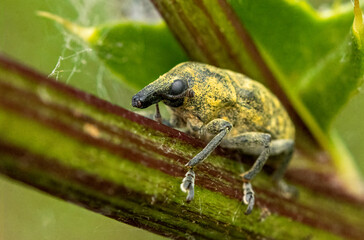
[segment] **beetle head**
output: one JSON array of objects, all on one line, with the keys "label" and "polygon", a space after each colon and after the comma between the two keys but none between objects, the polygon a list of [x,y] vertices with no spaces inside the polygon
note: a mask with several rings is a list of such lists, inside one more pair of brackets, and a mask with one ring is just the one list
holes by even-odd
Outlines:
[{"label": "beetle head", "polygon": [[183,70],[185,65],[188,65],[188,63],[182,63],[160,77],[156,80],[145,87],[139,92],[133,96],[132,101],[132,106],[139,108],[146,108],[153,104],[163,101],[167,105],[171,107],[178,107],[182,105],[185,97],[194,97],[194,92],[189,86],[189,78],[187,74]]}]

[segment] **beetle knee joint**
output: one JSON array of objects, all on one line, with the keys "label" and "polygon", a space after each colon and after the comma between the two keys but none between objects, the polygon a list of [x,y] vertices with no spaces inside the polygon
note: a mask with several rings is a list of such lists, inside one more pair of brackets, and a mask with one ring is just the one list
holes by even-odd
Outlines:
[{"label": "beetle knee joint", "polygon": [[212,134],[217,134],[222,131],[226,129],[230,130],[232,128],[232,124],[230,122],[220,119],[216,119],[210,122],[209,123],[206,128],[207,131]]}]

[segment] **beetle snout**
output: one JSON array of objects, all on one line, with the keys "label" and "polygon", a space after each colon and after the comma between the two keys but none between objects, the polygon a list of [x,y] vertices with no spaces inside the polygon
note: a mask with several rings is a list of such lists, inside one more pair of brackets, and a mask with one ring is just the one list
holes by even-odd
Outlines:
[{"label": "beetle snout", "polygon": [[159,96],[158,98],[158,95],[151,93],[153,94],[147,94],[146,91],[141,91],[132,97],[132,106],[138,108],[143,109],[148,107],[160,101],[161,100]]},{"label": "beetle snout", "polygon": [[132,106],[138,108],[143,108],[142,104],[143,98],[142,100],[138,94],[137,94],[133,96],[132,101]]}]

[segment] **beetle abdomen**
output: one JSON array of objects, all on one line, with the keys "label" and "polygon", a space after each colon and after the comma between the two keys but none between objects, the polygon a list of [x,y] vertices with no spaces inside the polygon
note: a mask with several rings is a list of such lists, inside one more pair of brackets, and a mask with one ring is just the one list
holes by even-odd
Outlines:
[{"label": "beetle abdomen", "polygon": [[244,76],[244,75],[231,72],[232,76],[232,80],[237,90],[237,101],[238,107],[235,109],[240,109],[235,125],[246,129],[246,131],[250,131],[265,132],[271,134],[273,139],[294,139],[295,132],[294,130],[294,126],[282,104],[280,102],[275,95],[274,95],[265,87],[261,84]]}]

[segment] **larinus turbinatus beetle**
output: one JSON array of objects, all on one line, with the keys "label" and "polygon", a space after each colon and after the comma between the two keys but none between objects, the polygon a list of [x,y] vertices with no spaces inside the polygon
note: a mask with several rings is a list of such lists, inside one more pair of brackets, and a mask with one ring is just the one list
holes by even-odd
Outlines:
[{"label": "larinus turbinatus beetle", "polygon": [[194,196],[194,185],[195,173],[192,168],[207,158],[212,151],[219,145],[227,148],[236,149],[245,154],[258,156],[252,167],[247,171],[241,174],[243,181],[243,202],[248,205],[245,214],[250,214],[254,206],[255,201],[254,192],[250,182],[261,170],[269,157],[275,155],[279,156],[280,160],[279,166],[272,175],[273,180],[281,190],[288,192],[293,190],[281,180],[293,154],[294,144],[295,128],[286,111],[278,99],[266,88],[261,84],[241,74],[200,63],[192,62],[186,62],[178,65],[145,87],[132,98],[132,106],[139,108],[146,108],[161,101],[170,108],[172,113],[169,125],[176,127],[185,127],[189,133],[204,140],[209,141],[205,148],[189,161],[186,165],[188,169],[180,188],[187,193],[187,202],[191,201]]}]

